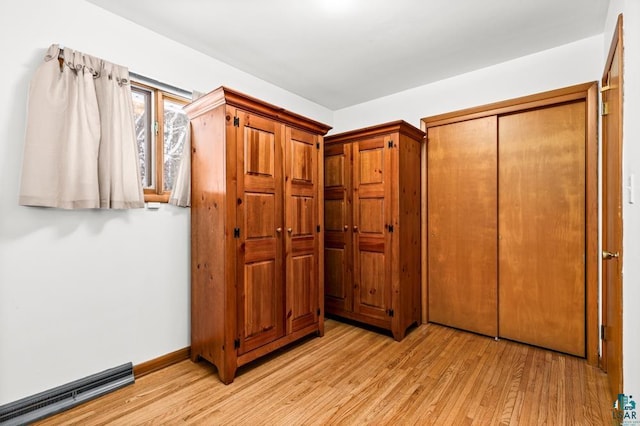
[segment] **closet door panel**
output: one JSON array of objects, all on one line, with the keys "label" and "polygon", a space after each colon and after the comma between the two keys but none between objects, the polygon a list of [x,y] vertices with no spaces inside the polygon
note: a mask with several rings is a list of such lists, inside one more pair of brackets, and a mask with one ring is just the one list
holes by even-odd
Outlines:
[{"label": "closet door panel", "polygon": [[324,182],[325,216],[325,308],[327,312],[348,311],[352,310],[352,272],[349,267],[352,256],[352,223],[351,200],[350,195],[352,190],[351,183],[351,144],[338,144],[325,147],[325,166]]},{"label": "closet door panel", "polygon": [[428,211],[427,215],[428,245],[428,311],[429,321],[497,337],[497,118],[493,116],[428,128],[427,161]]},{"label": "closet door panel", "polygon": [[571,103],[503,116],[499,117],[499,277],[499,308],[500,336],[507,338],[580,356],[585,356],[585,114],[585,101]]}]

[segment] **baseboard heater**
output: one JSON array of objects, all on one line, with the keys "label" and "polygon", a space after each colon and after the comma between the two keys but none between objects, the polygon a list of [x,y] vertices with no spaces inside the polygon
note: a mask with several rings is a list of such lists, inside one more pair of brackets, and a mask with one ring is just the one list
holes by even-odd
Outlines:
[{"label": "baseboard heater", "polygon": [[0,406],[0,426],[24,425],[60,412],[82,403],[133,383],[134,379],[132,363],[127,363],[104,371],[19,400],[5,405]]}]

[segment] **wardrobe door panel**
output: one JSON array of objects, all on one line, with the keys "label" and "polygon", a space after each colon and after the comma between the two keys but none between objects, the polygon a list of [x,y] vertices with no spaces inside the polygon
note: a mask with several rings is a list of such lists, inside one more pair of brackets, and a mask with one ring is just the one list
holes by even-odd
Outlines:
[{"label": "wardrobe door panel", "polygon": [[350,265],[352,256],[352,218],[350,197],[351,191],[351,144],[337,144],[325,147],[325,184],[324,189],[325,209],[325,310],[330,313],[352,310],[352,285]]},{"label": "wardrobe door panel", "polygon": [[580,356],[585,356],[585,127],[586,112],[584,101],[571,103],[502,116],[499,119],[500,138],[499,155],[499,260],[500,336]]},{"label": "wardrobe door panel", "polygon": [[428,211],[427,215],[428,245],[428,311],[429,321],[497,337],[497,172],[497,118],[493,116],[428,128],[427,159]]},{"label": "wardrobe door panel", "polygon": [[390,322],[388,311],[391,307],[390,256],[390,237],[387,227],[391,222],[388,202],[391,198],[391,160],[390,149],[384,145],[389,138],[381,136],[362,140],[353,144],[354,184],[353,196],[354,200],[353,210],[354,222],[354,289],[353,312],[387,322]]},{"label": "wardrobe door panel", "polygon": [[286,242],[286,266],[287,298],[286,303],[287,333],[293,332],[318,322],[318,300],[319,234],[317,216],[317,204],[318,176],[317,172],[319,151],[318,146],[319,141],[316,135],[287,127],[285,150],[285,199],[286,233],[284,237]]},{"label": "wardrobe door panel", "polygon": [[244,353],[270,342],[284,335],[283,272],[283,261],[282,238],[277,229],[283,227],[282,178],[281,160],[282,152],[282,126],[278,123],[246,112],[238,111],[240,125],[238,129],[237,158],[238,170],[241,175],[238,181],[237,221],[241,226],[238,232],[237,244],[238,308],[238,331],[240,339],[239,354]]}]

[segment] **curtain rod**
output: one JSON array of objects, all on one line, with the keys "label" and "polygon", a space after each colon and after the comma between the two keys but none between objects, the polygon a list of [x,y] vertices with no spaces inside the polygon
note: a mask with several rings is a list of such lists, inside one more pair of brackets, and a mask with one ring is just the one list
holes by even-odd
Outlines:
[{"label": "curtain rod", "polygon": [[161,89],[174,94],[191,99],[192,97],[192,92],[159,81],[130,71],[129,74],[131,79],[133,79],[141,83],[150,85]]},{"label": "curtain rod", "polygon": [[[184,89],[165,83],[159,81],[139,74],[131,71],[129,71],[129,76],[134,79],[141,83],[156,87],[176,95],[190,99],[192,99],[193,93]],[[64,59],[64,44],[60,43],[58,45],[59,51],[58,55],[58,59]]]}]

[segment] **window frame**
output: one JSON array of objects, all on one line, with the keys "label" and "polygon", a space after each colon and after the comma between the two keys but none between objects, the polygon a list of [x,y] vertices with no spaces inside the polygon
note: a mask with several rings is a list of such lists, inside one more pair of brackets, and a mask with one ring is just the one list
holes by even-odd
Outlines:
[{"label": "window frame", "polygon": [[181,95],[169,92],[160,88],[138,80],[132,77],[131,81],[132,89],[136,87],[152,93],[150,118],[151,150],[148,154],[152,156],[150,163],[151,169],[146,172],[151,174],[152,188],[143,188],[145,202],[155,202],[168,203],[171,195],[171,190],[164,190],[164,130],[165,126],[164,121],[164,101],[168,100],[179,104],[186,105],[191,102],[191,99]]}]

